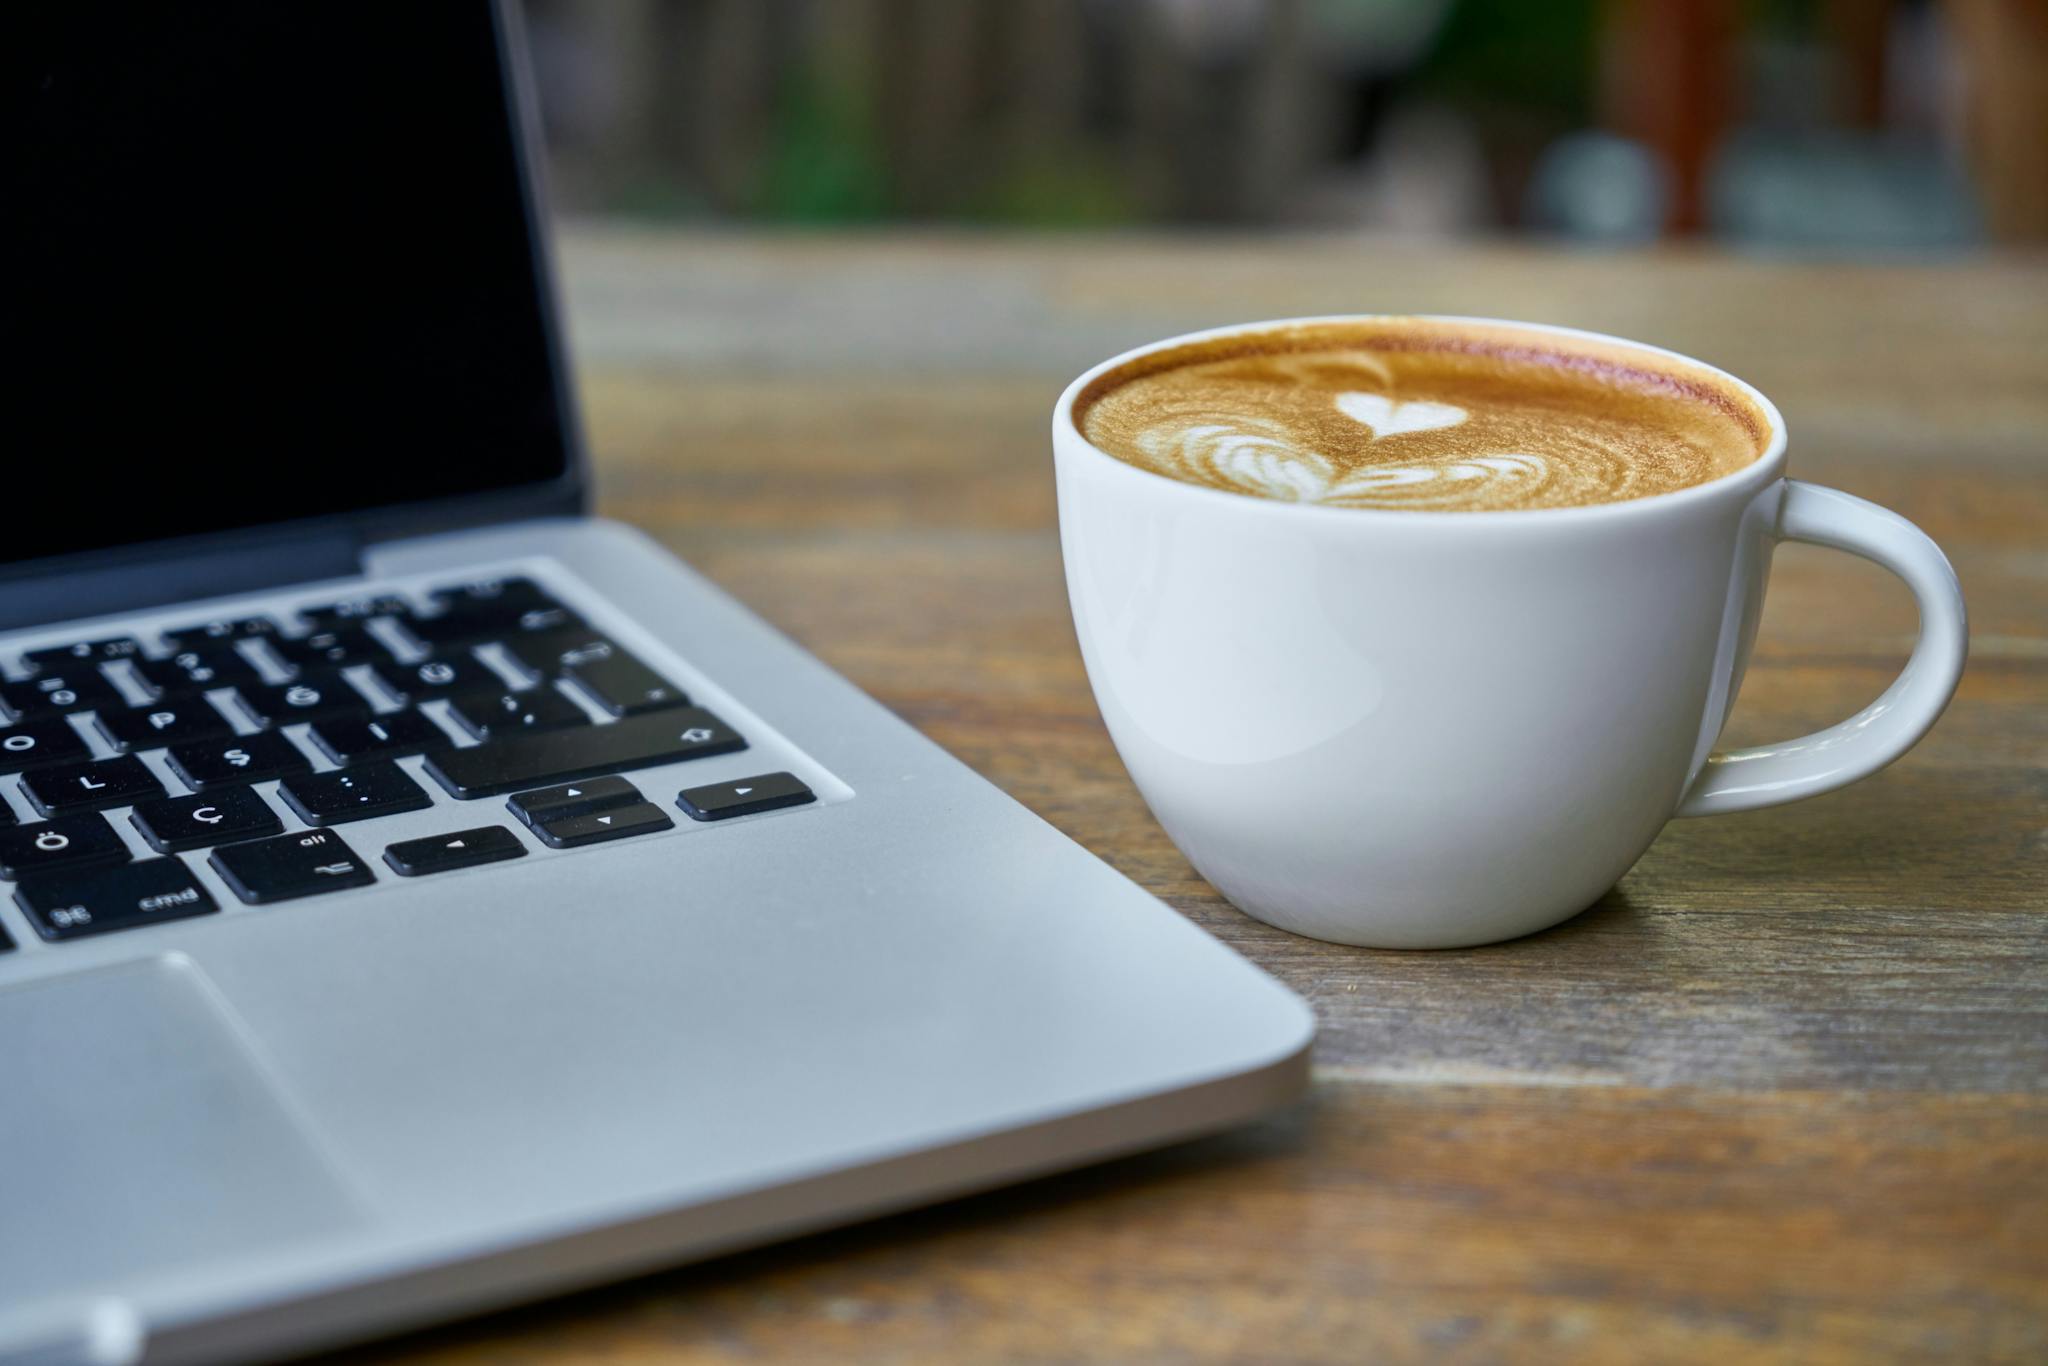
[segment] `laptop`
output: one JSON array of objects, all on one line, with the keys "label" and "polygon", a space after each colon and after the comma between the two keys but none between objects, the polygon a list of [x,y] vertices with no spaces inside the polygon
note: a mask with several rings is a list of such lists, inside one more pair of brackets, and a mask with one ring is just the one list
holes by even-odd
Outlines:
[{"label": "laptop", "polygon": [[476,0],[422,7],[132,4],[12,7],[3,18],[8,470],[0,546],[0,1363],[225,1362],[309,1350],[611,1279],[1180,1139],[1244,1121],[1300,1092],[1314,1021],[1299,999],[1007,798],[635,531],[593,517],[554,300],[514,12]]}]

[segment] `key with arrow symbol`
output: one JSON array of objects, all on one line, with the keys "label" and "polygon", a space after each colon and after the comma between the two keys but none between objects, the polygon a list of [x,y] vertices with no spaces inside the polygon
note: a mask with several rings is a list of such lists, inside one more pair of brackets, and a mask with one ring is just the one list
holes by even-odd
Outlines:
[{"label": "key with arrow symbol", "polygon": [[396,842],[384,849],[384,861],[395,873],[405,877],[417,877],[521,857],[528,851],[514,833],[504,826],[487,826],[447,834]]},{"label": "key with arrow symbol", "polygon": [[550,848],[566,848],[671,829],[674,823],[662,809],[648,801],[632,783],[622,777],[608,776],[519,793],[508,799],[507,808]]},{"label": "key with arrow symbol", "polygon": [[678,807],[696,821],[714,821],[755,814],[815,802],[815,793],[804,783],[789,772],[777,772],[744,778],[733,782],[708,784],[683,790],[678,797]]},{"label": "key with arrow symbol", "polygon": [[508,799],[507,807],[515,817],[528,826],[630,805],[645,801],[643,794],[627,779],[613,776],[582,781],[519,793]]},{"label": "key with arrow symbol", "polygon": [[537,821],[531,828],[542,842],[552,848],[563,849],[672,829],[675,822],[659,807],[644,800],[625,805],[609,807],[601,811]]}]

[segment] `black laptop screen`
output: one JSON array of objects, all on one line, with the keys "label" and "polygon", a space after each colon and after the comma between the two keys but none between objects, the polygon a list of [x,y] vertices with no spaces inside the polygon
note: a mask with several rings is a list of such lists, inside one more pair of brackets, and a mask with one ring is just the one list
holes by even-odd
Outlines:
[{"label": "black laptop screen", "polygon": [[492,10],[486,0],[328,4],[69,0],[0,6],[0,67],[7,85],[0,139],[0,238],[11,247],[0,271],[7,399],[0,409],[9,495],[0,499],[0,559],[20,560],[541,483],[565,475],[566,451]]}]

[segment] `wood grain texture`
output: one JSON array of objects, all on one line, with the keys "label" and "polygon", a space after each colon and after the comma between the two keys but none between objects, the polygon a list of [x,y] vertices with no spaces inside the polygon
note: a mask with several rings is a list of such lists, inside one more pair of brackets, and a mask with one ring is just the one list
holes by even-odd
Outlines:
[{"label": "wood grain texture", "polygon": [[[362,1350],[351,1359],[449,1362],[1663,1360],[2048,1360],[2048,262],[2015,258],[1922,267],[1782,264],[1679,253],[1603,256],[1324,240],[690,238],[589,230],[569,236],[567,273],[603,511],[642,526],[1011,794],[1308,997],[1322,1021],[1314,1095],[1295,1112],[1218,1139]],[[1973,615],[1972,661],[1950,714],[1911,756],[1859,787],[1781,810],[1676,824],[1599,906],[1554,931],[1505,946],[1437,954],[1376,953],[1299,940],[1241,917],[1195,876],[1148,817],[1101,728],[1073,642],[1061,583],[1045,425],[1060,384],[1103,354],[1177,330],[1246,318],[1366,309],[1532,317],[1639,336],[1724,364],[1772,393],[1792,426],[1794,473],[1884,502],[1922,524],[1955,559]],[[1783,737],[1839,719],[1882,689],[1909,647],[1914,613],[1904,590],[1874,567],[1804,546],[1783,551],[1730,742]]]}]

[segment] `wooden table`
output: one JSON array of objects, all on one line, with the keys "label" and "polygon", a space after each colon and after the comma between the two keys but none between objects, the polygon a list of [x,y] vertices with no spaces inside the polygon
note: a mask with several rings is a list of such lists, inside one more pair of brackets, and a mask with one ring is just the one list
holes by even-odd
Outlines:
[{"label": "wooden table", "polygon": [[[386,1344],[353,1359],[455,1362],[1669,1360],[2048,1360],[2048,259],[1905,266],[1770,263],[1682,253],[1612,256],[1333,240],[674,237],[589,230],[567,234],[566,270],[603,511],[640,524],[1018,799],[1309,998],[1322,1022],[1312,1099],[1292,1112],[1228,1136]],[[1552,932],[1490,949],[1426,954],[1360,951],[1295,938],[1242,917],[1199,880],[1148,817],[1101,727],[1071,635],[1058,560],[1046,427],[1060,384],[1094,360],[1138,341],[1223,321],[1344,310],[1465,312],[1560,321],[1659,342],[1725,365],[1773,394],[1791,423],[1794,472],[1898,508],[1947,547],[1973,611],[1972,661],[1954,706],[1926,743],[1876,779],[1798,807],[1676,824],[1600,905]],[[1744,744],[1818,728],[1876,695],[1905,655],[1915,619],[1903,587],[1861,561],[1796,545],[1781,552],[1760,643],[1729,739]]]}]

